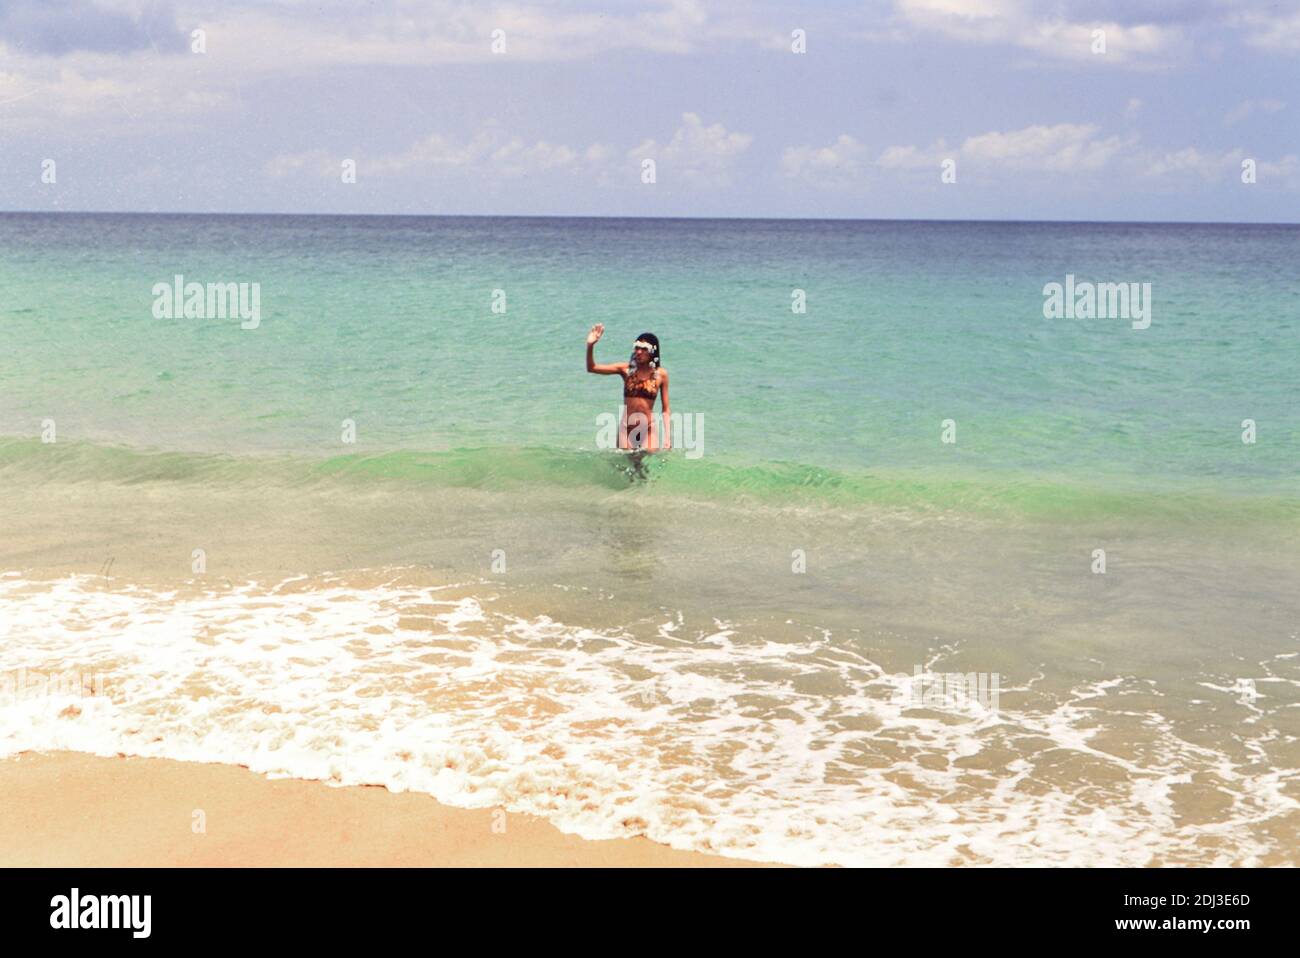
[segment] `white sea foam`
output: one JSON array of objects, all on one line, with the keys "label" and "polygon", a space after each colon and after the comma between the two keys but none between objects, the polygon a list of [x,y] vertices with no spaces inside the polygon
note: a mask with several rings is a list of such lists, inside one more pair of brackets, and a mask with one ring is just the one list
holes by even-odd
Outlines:
[{"label": "white sea foam", "polygon": [[[94,576],[35,582],[0,576],[0,675],[103,675],[105,695],[65,688],[0,700],[0,753],[60,749],[239,764],[267,774],[421,792],[460,807],[495,806],[545,816],[564,830],[594,839],[642,834],[673,847],[800,864],[891,865],[1001,864],[1136,865],[1153,863],[1252,864],[1271,851],[1260,824],[1297,811],[1285,770],[1268,765],[1254,741],[1246,759],[1180,738],[1171,720],[1150,709],[1114,710],[1115,696],[1157,693],[1148,682],[1117,676],[1030,707],[1031,689],[1004,688],[1001,709],[920,710],[909,704],[912,676],[889,674],[824,632],[796,644],[759,637],[723,622],[704,634],[688,636],[679,619],[666,621],[653,636],[598,632],[548,619],[509,616],[461,590],[392,584],[359,589],[341,581],[293,581],[185,594],[106,585]],[[1199,773],[1213,776],[1231,806],[1217,816],[1189,822],[1176,806],[1175,791]],[[1098,739],[1121,716],[1142,734],[1142,752],[1126,757]],[[1070,762],[1086,771],[1057,777]]]}]

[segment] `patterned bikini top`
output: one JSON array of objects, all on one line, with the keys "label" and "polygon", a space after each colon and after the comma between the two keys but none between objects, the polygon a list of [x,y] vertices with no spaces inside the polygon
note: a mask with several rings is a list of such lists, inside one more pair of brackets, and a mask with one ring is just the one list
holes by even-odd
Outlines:
[{"label": "patterned bikini top", "polygon": [[635,378],[631,375],[625,376],[625,383],[624,398],[643,398],[652,400],[656,398],[659,384],[656,373],[652,372],[651,376],[645,379]]}]

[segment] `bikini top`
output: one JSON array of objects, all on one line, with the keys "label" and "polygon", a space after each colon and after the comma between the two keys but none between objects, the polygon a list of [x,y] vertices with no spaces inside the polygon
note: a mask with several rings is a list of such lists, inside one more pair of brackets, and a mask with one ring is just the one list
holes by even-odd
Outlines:
[{"label": "bikini top", "polygon": [[657,396],[658,386],[657,373],[653,373],[649,378],[641,379],[629,375],[625,377],[624,398],[644,398],[653,400]]}]

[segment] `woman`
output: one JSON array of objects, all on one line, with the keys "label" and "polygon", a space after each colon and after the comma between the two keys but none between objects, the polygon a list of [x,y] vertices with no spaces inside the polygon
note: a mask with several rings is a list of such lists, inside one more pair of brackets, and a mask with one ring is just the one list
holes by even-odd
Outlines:
[{"label": "woman", "polygon": [[[587,338],[587,372],[603,375],[619,374],[624,381],[623,408],[618,439],[619,449],[667,450],[671,448],[671,434],[669,400],[669,376],[661,364],[658,339],[653,333],[643,333],[636,341],[629,361],[611,364],[596,364],[594,360],[594,345],[603,336],[604,326],[598,323],[592,327]],[[665,428],[661,443],[654,420],[653,410],[656,396],[660,397]]]}]

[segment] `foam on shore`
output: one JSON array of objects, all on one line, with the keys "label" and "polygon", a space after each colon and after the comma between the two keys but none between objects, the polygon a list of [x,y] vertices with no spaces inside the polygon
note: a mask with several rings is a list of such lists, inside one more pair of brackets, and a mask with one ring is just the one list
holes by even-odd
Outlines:
[{"label": "foam on shore", "polygon": [[[545,817],[565,831],[591,839],[643,835],[674,848],[805,865],[1054,864],[1058,865],[1257,864],[1290,860],[1270,837],[1270,826],[1296,818],[1295,781],[1260,751],[1269,738],[1232,751],[1186,739],[1162,710],[1157,683],[1121,674],[1081,684],[1060,695],[1036,691],[1034,683],[1002,689],[1000,706],[917,707],[906,675],[890,674],[828,633],[791,643],[752,635],[720,621],[706,634],[687,634],[678,620],[664,620],[653,634],[604,631],[496,611],[490,592],[462,586],[354,585],[342,578],[161,591],[78,576],[42,582],[11,574],[0,580],[9,625],[0,648],[0,676],[44,675],[100,676],[104,695],[71,688],[12,694],[0,713],[0,753],[66,750],[236,764],[271,775],[420,792],[461,807],[500,807]],[[1300,687],[1296,659],[1281,656],[1260,665],[1286,694]],[[1234,708],[1235,690],[1206,688],[1207,708]]]}]

